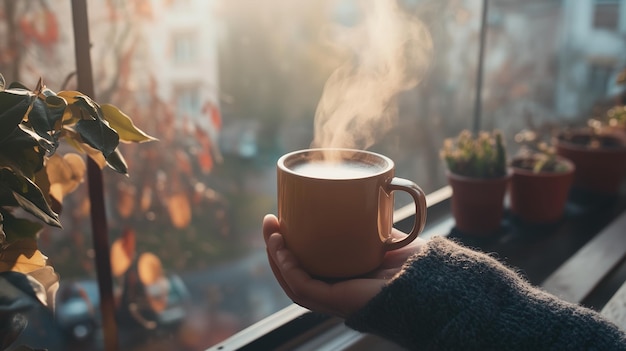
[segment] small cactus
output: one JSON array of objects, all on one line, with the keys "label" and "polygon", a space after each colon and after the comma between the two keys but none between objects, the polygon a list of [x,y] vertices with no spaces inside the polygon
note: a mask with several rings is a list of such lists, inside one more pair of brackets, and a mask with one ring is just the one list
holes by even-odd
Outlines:
[{"label": "small cactus", "polygon": [[502,135],[499,131],[487,132],[480,132],[475,138],[470,131],[464,130],[459,134],[457,138],[449,138],[445,140],[440,155],[447,165],[449,171],[455,174],[475,178],[498,178],[506,175],[507,169],[506,151],[502,139]]},{"label": "small cactus", "polygon": [[551,144],[544,142],[540,132],[524,129],[515,135],[515,141],[521,145],[519,153],[512,159],[511,166],[528,170],[532,170],[534,173],[551,172],[557,172],[555,173],[565,172],[569,170],[568,166],[559,159],[556,152],[556,148]]}]

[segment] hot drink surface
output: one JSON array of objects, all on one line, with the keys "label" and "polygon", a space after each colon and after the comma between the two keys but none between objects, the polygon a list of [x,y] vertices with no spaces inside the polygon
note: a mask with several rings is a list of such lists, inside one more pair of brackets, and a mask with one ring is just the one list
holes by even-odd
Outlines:
[{"label": "hot drink surface", "polygon": [[303,162],[292,167],[292,170],[297,173],[308,177],[324,179],[351,179],[368,177],[379,172],[382,168],[379,166],[365,163],[349,161],[333,162]]}]

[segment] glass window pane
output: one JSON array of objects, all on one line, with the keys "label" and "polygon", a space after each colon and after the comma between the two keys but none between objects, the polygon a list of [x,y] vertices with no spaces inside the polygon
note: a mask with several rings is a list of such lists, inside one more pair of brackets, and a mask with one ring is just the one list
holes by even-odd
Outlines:
[{"label": "glass window pane", "polygon": [[[147,27],[133,29],[145,44],[146,57],[134,52],[134,59],[141,63],[120,80],[112,100],[132,113],[138,124],[160,139],[157,143],[124,146],[131,173],[130,179],[107,175],[112,237],[120,238],[129,227],[135,233],[137,253],[151,252],[159,257],[168,276],[180,278],[189,293],[189,306],[185,317],[167,340],[196,349],[210,346],[291,303],[275,281],[267,264],[260,232],[260,220],[265,213],[274,212],[276,204],[275,162],[282,153],[311,146],[314,135],[314,114],[328,78],[345,59],[345,48],[332,43],[335,27],[347,32],[359,26],[364,11],[356,1],[273,1],[260,7],[244,1],[225,1],[210,3],[195,1],[184,7],[172,8],[152,6],[153,20],[161,24],[157,30],[153,22],[146,22]],[[397,95],[398,115],[370,149],[390,155],[396,162],[398,175],[414,180],[430,192],[446,184],[438,151],[443,139],[470,125],[473,102],[480,6],[469,2],[405,2],[403,10],[411,16],[423,17],[437,49],[432,58],[430,68],[414,78],[422,80],[421,84]],[[158,30],[166,38],[169,31],[188,32],[191,27],[202,41],[193,51],[200,58],[195,66],[190,63],[179,65],[176,57],[170,57],[145,35]],[[143,105],[130,97],[141,91],[146,95]],[[398,196],[397,207],[409,201]],[[145,331],[147,341],[154,331]]]},{"label": "glass window pane", "polygon": [[[346,135],[376,136],[370,141],[351,144],[343,137],[341,146],[362,147],[388,155],[397,163],[396,175],[413,180],[429,193],[447,184],[439,152],[443,139],[471,126],[474,104],[481,0],[401,1],[394,17],[383,17],[383,27],[366,31],[371,8],[357,0],[269,0],[262,3],[242,0],[124,1],[88,1],[95,98],[100,103],[113,103],[131,117],[136,125],[159,141],[119,146],[129,168],[129,178],[104,168],[105,198],[110,239],[121,349],[127,350],[162,349],[203,350],[292,303],[274,279],[267,262],[259,225],[264,214],[276,212],[276,161],[283,153],[311,146],[316,136],[314,116],[322,98],[346,100],[352,105],[340,115],[352,116],[358,110],[375,119],[366,130],[359,120],[346,123]],[[17,79],[32,87],[41,75],[52,89],[76,89],[70,3],[4,1],[0,5],[0,69],[8,81]],[[83,324],[66,323],[67,329],[54,334],[64,349],[91,349],[103,346],[86,183],[63,200],[62,229],[44,229],[39,245],[62,277],[58,308],[85,318]],[[348,64],[378,78],[360,81],[352,91],[327,85],[336,70]],[[396,196],[396,208],[409,203],[408,197]],[[376,12],[389,13],[388,2]],[[406,38],[404,34],[415,32],[419,37]],[[398,22],[405,26],[394,32]]]},{"label": "glass window pane", "polygon": [[489,11],[487,46],[485,61],[485,87],[483,93],[483,112],[482,119],[484,128],[500,128],[510,140],[510,151],[514,155],[518,147],[513,141],[514,135],[523,129],[534,129],[545,132],[557,126],[583,126],[591,117],[598,117],[603,110],[617,102],[616,98],[623,93],[623,86],[617,83],[617,77],[626,64],[624,57],[626,50],[622,35],[616,32],[594,30],[593,19],[599,6],[610,3],[618,7],[619,1],[535,1],[529,2],[491,1]]}]

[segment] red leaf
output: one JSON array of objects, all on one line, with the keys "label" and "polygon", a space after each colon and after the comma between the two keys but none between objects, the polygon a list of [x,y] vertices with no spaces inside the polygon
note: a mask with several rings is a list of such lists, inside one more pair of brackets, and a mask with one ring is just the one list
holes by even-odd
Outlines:
[{"label": "red leaf", "polygon": [[59,27],[57,19],[55,14],[51,10],[46,10],[44,17],[45,23],[45,27],[44,31],[40,35],[40,42],[45,45],[49,45],[53,44],[57,42],[59,38]]},{"label": "red leaf", "polygon": [[191,175],[193,172],[191,163],[187,154],[183,151],[179,149],[177,149],[175,154],[177,162],[177,169],[183,173],[184,174]]},{"label": "red leaf", "polygon": [[190,201],[187,194],[181,192],[170,197],[168,203],[168,210],[172,223],[174,227],[179,229],[186,228],[189,224],[191,220],[191,208]]},{"label": "red leaf", "polygon": [[125,228],[124,230],[121,238],[122,242],[122,246],[124,250],[128,257],[133,257],[135,253],[136,249],[136,237],[135,232],[133,229],[129,228]]},{"label": "red leaf", "polygon": [[211,172],[214,164],[212,154],[211,156],[210,150],[203,150],[199,152],[198,152],[197,156],[198,158],[198,162],[203,173],[207,174]]},{"label": "red leaf", "polygon": [[216,130],[220,130],[222,126],[222,119],[220,111],[217,106],[210,102],[207,102],[204,107],[204,113],[208,114],[210,118],[210,120],[213,126],[214,126]]}]

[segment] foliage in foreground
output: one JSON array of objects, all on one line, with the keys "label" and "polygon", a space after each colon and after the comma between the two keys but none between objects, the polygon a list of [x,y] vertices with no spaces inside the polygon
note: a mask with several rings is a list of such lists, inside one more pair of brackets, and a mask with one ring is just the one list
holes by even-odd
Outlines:
[{"label": "foliage in foreground", "polygon": [[[100,105],[86,95],[76,91],[61,91],[57,93],[46,87],[41,78],[33,91],[20,83],[14,82],[7,86],[4,77],[0,76],[0,281],[6,285],[16,287],[15,282],[21,279],[28,282],[16,290],[4,289],[2,315],[7,324],[1,327],[0,342],[2,349],[10,345],[25,327],[21,313],[38,302],[52,310],[54,297],[58,286],[58,277],[53,268],[47,265],[47,258],[38,250],[37,237],[44,224],[60,227],[59,214],[62,208],[63,197],[76,189],[83,180],[86,169],[84,158],[78,154],[86,154],[102,167],[107,165],[119,173],[127,175],[127,165],[118,148],[120,142],[146,142],[154,139],[136,127],[128,116],[112,105]],[[74,148],[78,153],[67,153],[61,156],[57,151],[63,143]],[[26,213],[38,220],[34,222]]]},{"label": "foliage in foreground", "polygon": [[35,238],[42,224],[13,216],[14,208],[19,207],[49,225],[60,227],[59,216],[63,196],[75,189],[82,180],[86,168],[82,157],[75,153],[68,153],[62,156],[55,153],[63,141],[80,153],[88,155],[103,167],[107,165],[119,173],[127,174],[127,166],[118,148],[119,141],[142,142],[155,140],[134,126],[128,116],[112,105],[100,105],[87,96],[77,91],[61,91],[57,93],[47,88],[40,79],[34,91],[15,81],[6,87],[4,78],[0,75],[0,222],[2,226],[0,233],[0,243],[5,246],[18,239]]}]

